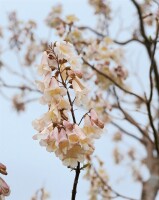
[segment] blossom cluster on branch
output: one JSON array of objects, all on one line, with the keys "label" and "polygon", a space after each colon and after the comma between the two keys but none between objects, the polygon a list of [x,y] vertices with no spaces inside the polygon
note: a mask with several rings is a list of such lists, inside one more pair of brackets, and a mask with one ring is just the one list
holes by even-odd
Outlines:
[{"label": "blossom cluster on branch", "polygon": [[99,120],[95,110],[91,109],[85,114],[82,117],[79,123],[77,123],[75,111],[74,107],[83,104],[86,100],[86,95],[88,95],[88,90],[82,82],[82,74],[80,71],[81,62],[81,58],[76,52],[74,47],[71,43],[64,41],[60,42],[56,42],[50,46],[48,50],[43,53],[42,61],[38,69],[39,74],[43,76],[43,80],[40,81],[36,81],[38,89],[44,94],[40,100],[42,104],[48,104],[48,111],[39,119],[33,121],[33,126],[39,132],[33,136],[33,139],[40,140],[40,145],[45,146],[48,152],[55,152],[56,156],[62,160],[63,164],[72,168],[76,167],[79,161],[83,163],[87,155],[92,155],[94,148],[94,139],[99,138],[101,131],[104,127],[103,122]]}]

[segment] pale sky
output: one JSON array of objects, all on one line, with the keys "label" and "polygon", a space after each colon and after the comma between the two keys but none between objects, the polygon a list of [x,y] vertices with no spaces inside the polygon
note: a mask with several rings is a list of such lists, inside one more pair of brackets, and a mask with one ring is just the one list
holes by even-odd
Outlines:
[{"label": "pale sky", "polygon": [[[13,111],[11,104],[0,97],[0,162],[6,164],[8,169],[8,175],[5,179],[11,188],[11,194],[6,200],[29,200],[34,192],[44,185],[51,194],[51,200],[69,200],[71,196],[71,193],[74,176],[74,172],[70,172],[53,153],[49,153],[36,142],[32,138],[35,132],[32,127],[31,122],[43,114],[44,110],[41,105],[37,102],[30,104],[27,109],[26,112],[19,115]],[[65,0],[61,1],[39,0],[0,0],[0,25],[4,26],[6,23],[6,13],[15,9],[18,13],[18,16],[24,20],[33,19],[38,22],[38,35],[41,37],[45,37],[47,30],[43,22],[52,6],[58,2],[61,2],[64,6],[64,10],[65,14],[71,14],[75,13],[80,19],[80,24],[91,24],[92,26],[96,23],[94,21],[93,10],[89,8],[86,0]],[[109,175],[114,188],[122,194],[135,198],[139,197],[140,187],[139,183],[133,184],[130,178],[130,172],[126,172],[124,167],[116,167],[112,161],[112,149],[113,147],[107,134],[104,134],[96,143],[96,149],[94,154],[99,154],[104,161]],[[81,173],[78,187],[77,200],[87,200],[88,183],[82,179],[84,172]],[[119,181],[115,181],[119,173],[125,180],[124,182]],[[131,9],[129,7],[124,10],[125,14],[130,14]],[[120,1],[128,7],[127,0]],[[121,198],[116,199],[120,200]]]}]

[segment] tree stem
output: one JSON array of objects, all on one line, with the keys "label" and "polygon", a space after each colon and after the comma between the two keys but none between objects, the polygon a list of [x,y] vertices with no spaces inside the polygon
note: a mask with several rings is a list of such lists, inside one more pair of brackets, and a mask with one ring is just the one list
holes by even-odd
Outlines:
[{"label": "tree stem", "polygon": [[77,191],[77,186],[80,173],[80,162],[78,162],[77,168],[75,170],[75,175],[73,187],[72,191],[72,195],[71,200],[75,200]]}]

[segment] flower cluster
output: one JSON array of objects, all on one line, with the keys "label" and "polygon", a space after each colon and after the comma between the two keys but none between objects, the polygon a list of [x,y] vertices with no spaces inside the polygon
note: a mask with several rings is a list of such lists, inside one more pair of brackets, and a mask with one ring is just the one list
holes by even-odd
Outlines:
[{"label": "flower cluster", "polygon": [[62,6],[63,5],[59,4],[55,6],[51,9],[51,11],[48,16],[46,20],[47,25],[52,28],[53,28],[57,26],[59,24],[60,20],[59,20],[62,13]]},{"label": "flower cluster", "polygon": [[[124,85],[124,81],[127,77],[128,76],[128,72],[126,68],[123,67],[121,62],[121,58],[123,58],[123,51],[120,50],[122,49],[116,48],[116,47],[111,39],[107,37],[106,37],[99,41],[97,41],[95,40],[91,42],[90,40],[88,47],[85,50],[85,60],[86,60],[90,63],[92,63],[95,67],[97,69],[101,72],[105,74],[117,83],[122,86]],[[96,73],[96,79],[95,83],[100,87],[103,89],[108,89],[111,84],[112,86],[113,82],[110,80],[105,78],[105,77],[98,73]]]},{"label": "flower cluster", "polygon": [[[78,162],[84,162],[86,156],[92,154],[94,149],[93,143],[95,138],[99,138],[101,131],[104,127],[104,124],[99,120],[97,115],[95,111],[91,109],[84,115],[82,117],[79,123],[77,123],[76,118],[74,107],[84,103],[85,99],[88,94],[88,90],[82,82],[82,73],[80,72],[81,60],[80,56],[77,54],[72,44],[64,41],[60,42],[56,42],[46,51],[43,54],[41,65],[38,68],[39,74],[43,76],[43,81],[36,81],[38,89],[44,94],[40,100],[42,104],[48,104],[48,110],[41,118],[34,121],[33,124],[34,128],[39,132],[33,136],[33,139],[40,140],[40,144],[46,147],[47,151],[51,152],[55,152],[56,156],[60,158],[64,165],[68,166],[73,168],[77,166]],[[81,127],[82,123],[84,125]]]},{"label": "flower cluster", "polygon": [[[10,193],[10,189],[6,182],[0,177],[0,199],[4,200],[6,195],[7,197]],[[0,164],[0,173],[4,175],[7,175],[6,166],[1,163]]]}]

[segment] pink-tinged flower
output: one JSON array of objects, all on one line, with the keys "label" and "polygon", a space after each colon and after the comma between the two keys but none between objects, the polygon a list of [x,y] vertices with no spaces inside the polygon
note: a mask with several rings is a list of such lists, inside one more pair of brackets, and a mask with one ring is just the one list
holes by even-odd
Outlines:
[{"label": "pink-tinged flower", "polygon": [[88,96],[89,91],[85,88],[85,89],[81,91],[77,91],[76,94],[75,104],[78,106],[81,106],[86,105],[90,102],[87,101],[89,100],[87,94]]},{"label": "pink-tinged flower", "polygon": [[50,107],[49,111],[44,114],[43,120],[44,120],[46,124],[49,123],[53,122],[54,123],[60,123],[62,119],[63,120],[68,120],[69,117],[67,109],[70,109],[69,105],[65,102],[60,102],[58,103],[54,104],[56,103],[54,103],[50,105]]},{"label": "pink-tinged flower", "polygon": [[104,123],[101,121],[99,119],[96,113],[92,108],[90,112],[90,117],[91,121],[95,123],[99,128],[103,129],[104,127]]},{"label": "pink-tinged flower", "polygon": [[69,146],[69,142],[66,134],[66,131],[62,128],[58,136],[58,143],[59,149],[61,149],[65,154],[67,150],[65,149]]},{"label": "pink-tinged flower", "polygon": [[43,82],[46,90],[48,87],[50,87],[52,79],[52,75],[49,73],[47,73],[44,77]]},{"label": "pink-tinged flower", "polygon": [[64,154],[62,160],[64,165],[72,167],[72,168],[77,167],[78,162],[84,162],[85,157],[86,153],[84,149],[82,149],[82,147],[78,144],[76,144],[72,146],[73,147],[69,149],[65,155]]},{"label": "pink-tinged flower", "polygon": [[72,85],[75,92],[80,92],[84,90],[85,88],[84,83],[83,85],[79,78],[75,77],[72,82]]},{"label": "pink-tinged flower", "polygon": [[64,99],[60,99],[57,105],[59,110],[63,110],[62,109],[66,110],[70,110],[71,108],[71,107],[68,100]]},{"label": "pink-tinged flower", "polygon": [[101,134],[101,131],[98,126],[97,127],[93,121],[92,122],[90,116],[86,115],[84,119],[84,124],[83,129],[82,129],[84,133],[85,133],[88,138],[95,139],[99,138]]},{"label": "pink-tinged flower", "polygon": [[79,138],[76,132],[75,131],[71,131],[70,133],[70,131],[66,131],[68,138],[70,143],[73,144],[77,143],[79,140]]},{"label": "pink-tinged flower", "polygon": [[65,126],[66,132],[68,139],[71,144],[77,143],[79,140],[78,136],[74,130],[74,125],[68,122],[69,121],[64,121],[63,124]]},{"label": "pink-tinged flower", "polygon": [[43,117],[39,118],[41,119],[37,119],[32,122],[32,125],[34,129],[40,132],[43,130],[46,125],[45,121]]},{"label": "pink-tinged flower", "polygon": [[63,87],[59,87],[59,85],[57,81],[53,76],[50,82],[49,86],[46,90],[45,88],[44,94],[44,98],[45,98],[51,101],[52,98],[58,98],[62,96],[65,96],[67,92],[65,88]]},{"label": "pink-tinged flower", "polygon": [[44,92],[45,86],[43,82],[43,81],[36,80],[35,82],[37,87],[39,91]]},{"label": "pink-tinged flower", "polygon": [[75,54],[74,55],[70,55],[70,57],[68,57],[68,63],[71,65],[71,69],[74,69],[72,70],[76,69],[76,70],[80,68],[82,63],[81,57],[79,55]]},{"label": "pink-tinged flower", "polygon": [[[6,182],[0,177],[0,200],[4,200],[6,195],[7,197],[10,193],[10,189]],[[1,163],[0,164],[0,173],[4,175],[7,175],[6,166]]]},{"label": "pink-tinged flower", "polygon": [[64,59],[62,58],[68,59],[70,56],[75,54],[75,51],[72,44],[68,42],[64,41],[60,41],[62,42],[56,42],[55,52],[57,55],[59,59]]},{"label": "pink-tinged flower", "polygon": [[87,97],[88,91],[80,79],[82,78],[82,73],[77,69],[81,64],[81,58],[77,54],[73,45],[68,42],[64,41],[54,43],[54,46],[50,48],[47,52],[44,52],[42,60],[42,64],[39,70],[41,75],[43,75],[43,81],[37,81],[37,85],[39,89],[43,94],[41,99],[41,103],[48,105],[48,111],[39,119],[34,121],[33,124],[34,128],[39,132],[32,138],[39,141],[40,145],[45,147],[47,151],[54,152],[57,157],[62,160],[63,164],[71,167],[76,167],[79,162],[84,162],[85,158],[93,153],[94,149],[93,143],[95,138],[99,138],[101,130],[104,126],[103,123],[99,120],[95,111],[91,110],[89,115],[87,114],[84,118],[84,126],[83,128],[78,125],[70,120],[72,104],[74,103],[71,99],[73,99],[70,92],[70,89],[73,89],[73,97],[75,97],[75,104],[85,104]]},{"label": "pink-tinged flower", "polygon": [[77,77],[81,79],[83,75],[83,73],[79,71],[75,70],[74,71],[74,72]]},{"label": "pink-tinged flower", "polygon": [[76,123],[74,126],[74,127],[73,131],[77,134],[79,139],[80,143],[82,143],[82,144],[88,141],[88,139],[81,129]]},{"label": "pink-tinged flower", "polygon": [[44,51],[43,54],[42,58],[41,63],[38,67],[38,71],[39,75],[45,75],[49,72],[51,72],[51,68],[49,66],[48,60],[48,56],[46,51]]},{"label": "pink-tinged flower", "polygon": [[51,130],[52,130],[52,124],[50,125],[46,128],[44,128],[44,130],[40,132],[39,133],[34,135],[33,138],[35,140],[43,140],[47,139],[49,135]]},{"label": "pink-tinged flower", "polygon": [[74,79],[76,76],[81,79],[83,74],[79,71],[75,70],[71,70],[71,68],[68,72],[69,77]]},{"label": "pink-tinged flower", "polygon": [[63,124],[66,129],[66,132],[68,136],[68,140],[69,139],[71,143],[75,143],[78,142],[83,143],[87,141],[86,135],[82,132],[81,128],[76,124],[71,124],[71,123],[67,121],[63,121]]},{"label": "pink-tinged flower", "polygon": [[73,128],[73,124],[68,121],[64,120],[63,123],[64,127],[69,130],[72,130]]},{"label": "pink-tinged flower", "polygon": [[10,193],[10,189],[6,182],[1,178],[0,179],[0,195],[4,196],[8,196]]},{"label": "pink-tinged flower", "polygon": [[40,143],[42,146],[46,146],[46,150],[50,152],[56,151],[56,150],[58,147],[58,130],[56,126],[50,133],[47,138],[46,140],[41,140]]}]

